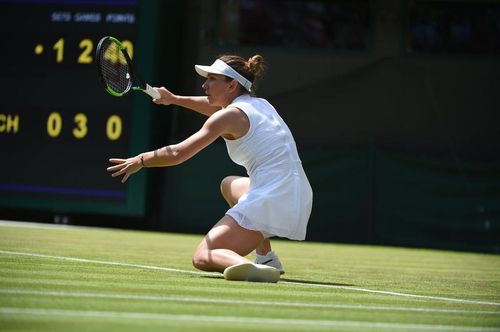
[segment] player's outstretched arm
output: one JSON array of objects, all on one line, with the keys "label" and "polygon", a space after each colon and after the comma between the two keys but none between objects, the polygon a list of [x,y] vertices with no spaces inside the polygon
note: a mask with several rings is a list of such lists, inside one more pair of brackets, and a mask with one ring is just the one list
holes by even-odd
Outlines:
[{"label": "player's outstretched arm", "polygon": [[210,116],[217,111],[221,109],[221,107],[209,105],[207,96],[184,96],[176,95],[164,87],[160,88],[154,88],[161,94],[161,98],[152,100],[157,104],[168,105],[172,104],[176,105],[193,110],[203,115]]},{"label": "player's outstretched arm", "polygon": [[143,153],[137,156],[125,159],[116,158],[112,158],[108,161],[114,165],[107,168],[108,172],[112,173],[112,177],[117,177],[122,176],[122,183],[126,182],[129,177],[144,167],[158,167],[173,166],[182,163],[190,158],[221,136],[225,135],[241,137],[247,131],[249,126],[247,118],[237,108],[223,110],[209,117],[201,129],[197,132],[183,141],[177,144],[167,146],[156,150]]}]

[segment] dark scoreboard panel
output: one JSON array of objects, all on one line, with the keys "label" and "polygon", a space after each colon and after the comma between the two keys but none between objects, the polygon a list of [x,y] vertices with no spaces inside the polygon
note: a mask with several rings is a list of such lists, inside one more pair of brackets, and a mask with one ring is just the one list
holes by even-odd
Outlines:
[{"label": "dark scoreboard panel", "polygon": [[[151,37],[142,38],[140,33],[149,31],[140,25],[152,24],[152,19],[140,20],[141,13],[148,12],[138,0],[122,1],[48,1],[0,1],[0,26],[3,32],[3,46],[0,55],[0,149],[1,153],[0,190],[0,207],[47,210],[57,212],[79,212],[139,215],[144,214],[145,182],[144,172],[138,173],[125,185],[109,176],[106,170],[109,157],[127,157],[145,150],[148,144],[150,100],[145,94],[133,93],[120,98],[108,95],[99,84],[94,59],[95,49],[100,38],[107,35],[115,36],[126,44],[140,70],[145,76],[152,72],[150,66],[154,52]],[[139,52],[143,58],[134,58]]]}]

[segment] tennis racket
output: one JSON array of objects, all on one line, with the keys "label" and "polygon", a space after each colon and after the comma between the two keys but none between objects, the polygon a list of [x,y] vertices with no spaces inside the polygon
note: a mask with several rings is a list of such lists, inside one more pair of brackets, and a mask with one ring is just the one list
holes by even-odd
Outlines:
[{"label": "tennis racket", "polygon": [[100,40],[96,50],[96,59],[98,75],[106,91],[112,95],[118,97],[122,96],[131,90],[139,90],[144,92],[157,100],[161,97],[159,93],[149,85],[142,81],[133,69],[132,61],[126,50],[126,47],[117,39],[113,37],[107,36]]}]

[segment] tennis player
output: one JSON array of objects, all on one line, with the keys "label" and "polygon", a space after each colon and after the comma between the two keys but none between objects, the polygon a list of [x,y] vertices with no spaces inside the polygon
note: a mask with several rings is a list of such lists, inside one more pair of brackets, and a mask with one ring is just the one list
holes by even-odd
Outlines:
[{"label": "tennis player", "polygon": [[[113,177],[122,176],[122,183],[143,167],[159,167],[176,165],[184,162],[220,137],[225,140],[230,158],[236,163],[245,167],[249,177],[228,176],[221,181],[221,193],[231,207],[206,235],[197,248],[193,257],[193,265],[200,270],[222,272],[226,279],[269,282],[277,282],[284,271],[278,256],[273,252],[269,239],[274,236],[296,240],[305,240],[306,229],[312,206],[312,190],[302,166],[292,134],[273,106],[267,101],[254,95],[255,81],[263,73],[263,57],[257,54],[246,60],[240,56],[226,55],[217,59],[211,66],[195,65],[196,72],[207,79],[202,86],[207,96],[178,96],[164,88],[156,88],[161,95],[154,103],[166,105],[175,104],[198,112],[208,117],[201,129],[184,141],[126,159],[109,159],[114,166],[107,168]],[[257,257],[254,264],[245,257],[255,249]]]}]

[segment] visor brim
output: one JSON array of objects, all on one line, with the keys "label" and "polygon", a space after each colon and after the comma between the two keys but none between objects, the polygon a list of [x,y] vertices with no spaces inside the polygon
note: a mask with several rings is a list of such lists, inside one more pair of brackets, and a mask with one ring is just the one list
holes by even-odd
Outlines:
[{"label": "visor brim", "polygon": [[216,74],[223,75],[225,74],[215,69],[210,66],[199,65],[195,65],[195,71],[201,76],[206,78],[210,74]]}]

